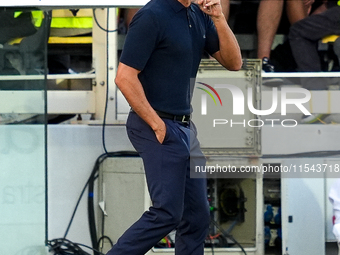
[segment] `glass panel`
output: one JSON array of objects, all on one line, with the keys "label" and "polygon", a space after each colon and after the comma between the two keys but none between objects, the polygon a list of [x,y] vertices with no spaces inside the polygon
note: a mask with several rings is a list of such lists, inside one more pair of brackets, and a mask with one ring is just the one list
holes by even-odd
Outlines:
[{"label": "glass panel", "polygon": [[50,19],[49,14],[38,10],[28,9],[21,10],[8,8],[0,11],[0,148],[0,237],[1,243],[0,254],[44,254],[45,249],[46,223],[45,217],[46,213],[45,206],[46,189],[45,185],[46,161],[46,131],[45,119],[46,75],[47,43]]}]

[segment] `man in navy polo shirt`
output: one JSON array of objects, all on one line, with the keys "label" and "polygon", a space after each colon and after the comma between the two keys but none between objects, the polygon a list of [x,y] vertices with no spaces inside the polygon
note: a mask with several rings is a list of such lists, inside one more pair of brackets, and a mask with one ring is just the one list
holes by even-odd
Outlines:
[{"label": "man in navy polo shirt", "polygon": [[209,215],[206,191],[206,179],[190,179],[190,164],[205,165],[205,160],[196,137],[196,130],[190,120],[191,107],[190,102],[193,88],[190,84],[190,79],[195,77],[204,51],[216,58],[223,66],[230,70],[240,70],[242,62],[239,46],[222,13],[220,0],[198,0],[197,4],[192,4],[190,0],[152,0],[134,15],[129,28],[119,65],[115,82],[128,101],[132,109],[126,124],[129,138],[135,148],[143,159],[148,188],[153,205],[121,237],[107,255],[143,255],[171,231],[176,229],[175,254],[182,255],[200,255],[204,253],[204,241],[206,237],[209,223]]}]

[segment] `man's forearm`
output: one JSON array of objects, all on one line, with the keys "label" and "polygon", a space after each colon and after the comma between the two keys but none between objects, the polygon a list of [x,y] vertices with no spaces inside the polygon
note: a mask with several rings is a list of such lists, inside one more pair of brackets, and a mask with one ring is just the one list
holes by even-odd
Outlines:
[{"label": "man's forearm", "polygon": [[240,69],[242,65],[242,59],[240,49],[237,41],[233,33],[227,23],[225,16],[223,15],[220,0],[197,0],[198,5],[199,5],[201,10],[206,14],[210,16],[216,28],[219,39],[220,49],[219,51],[213,54],[213,57],[217,59],[221,64],[229,70],[233,70],[235,71]]},{"label": "man's forearm", "polygon": [[117,75],[115,81],[117,85],[133,110],[153,129],[155,133],[158,140],[162,143],[164,138],[166,129],[164,122],[157,114],[148,101],[146,97],[141,83],[138,78],[138,72],[134,69],[123,64],[120,64],[118,68]]},{"label": "man's forearm", "polygon": [[242,65],[242,59],[239,45],[233,33],[227,23],[223,14],[218,17],[212,17],[215,26],[218,34],[219,40],[220,49],[218,53],[219,57],[217,57],[221,64],[229,70],[239,70]]}]

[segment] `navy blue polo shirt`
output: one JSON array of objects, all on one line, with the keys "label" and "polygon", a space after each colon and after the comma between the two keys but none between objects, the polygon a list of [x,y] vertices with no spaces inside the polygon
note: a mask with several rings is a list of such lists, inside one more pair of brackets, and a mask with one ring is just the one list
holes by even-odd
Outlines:
[{"label": "navy blue polo shirt", "polygon": [[210,17],[202,12],[197,4],[192,4],[187,8],[176,0],[152,0],[136,13],[130,25],[120,60],[122,63],[141,71],[138,78],[141,82],[148,100],[152,107],[156,110],[176,115],[190,114],[191,110],[190,104],[193,86],[190,86],[190,79],[196,77],[197,71],[204,51],[213,54],[219,50],[219,41],[216,29]]}]

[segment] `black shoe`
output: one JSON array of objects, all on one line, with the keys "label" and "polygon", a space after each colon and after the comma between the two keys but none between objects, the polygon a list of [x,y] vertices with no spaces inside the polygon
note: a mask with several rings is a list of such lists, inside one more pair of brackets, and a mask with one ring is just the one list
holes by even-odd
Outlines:
[{"label": "black shoe", "polygon": [[262,70],[265,72],[275,72],[275,69],[273,65],[272,65],[267,57],[264,57],[262,60]]}]

